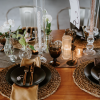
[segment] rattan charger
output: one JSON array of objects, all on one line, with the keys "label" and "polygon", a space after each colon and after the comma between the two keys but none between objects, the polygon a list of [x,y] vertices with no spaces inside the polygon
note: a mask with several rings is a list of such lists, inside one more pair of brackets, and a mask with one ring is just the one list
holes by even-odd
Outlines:
[{"label": "rattan charger", "polygon": [[[54,91],[55,93],[58,88],[60,84],[61,80],[61,78],[57,70],[53,67],[48,64],[44,63],[42,63],[42,65],[47,67],[51,72],[51,79],[47,84],[40,88],[39,87],[38,94],[38,99],[44,99],[48,97],[54,93]],[[11,91],[12,87],[6,80],[6,74],[9,69],[16,65],[17,64],[14,64],[6,68],[1,71],[0,72],[0,93],[4,96],[8,98],[10,98]]]},{"label": "rattan charger", "polygon": [[73,79],[75,84],[82,90],[96,97],[99,97],[100,99],[100,85],[98,85],[92,82],[88,79],[86,77],[84,73],[84,68],[90,63],[94,61],[92,60],[93,61],[88,61],[83,63],[77,67],[76,68],[73,74]]}]

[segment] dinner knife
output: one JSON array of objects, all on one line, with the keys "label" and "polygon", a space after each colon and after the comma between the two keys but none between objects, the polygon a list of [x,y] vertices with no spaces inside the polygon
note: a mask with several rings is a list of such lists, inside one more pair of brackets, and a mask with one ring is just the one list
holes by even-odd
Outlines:
[{"label": "dinner knife", "polygon": [[34,84],[33,83],[33,76],[35,63],[33,62],[30,69],[31,74],[30,79],[30,85]]},{"label": "dinner knife", "polygon": [[24,86],[26,83],[26,79],[27,73],[29,70],[26,66],[24,69],[25,74],[24,72],[23,83]]}]

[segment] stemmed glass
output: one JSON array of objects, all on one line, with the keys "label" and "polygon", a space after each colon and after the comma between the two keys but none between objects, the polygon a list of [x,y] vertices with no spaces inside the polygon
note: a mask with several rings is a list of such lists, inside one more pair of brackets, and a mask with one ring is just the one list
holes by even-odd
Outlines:
[{"label": "stemmed glass", "polygon": [[44,36],[40,37],[43,39],[41,39],[42,41],[41,46],[42,44],[41,48],[39,48],[39,44],[38,41],[36,42],[34,46],[35,50],[37,50],[39,52],[39,56],[41,60],[41,62],[46,63],[47,61],[47,60],[43,55],[43,51],[45,51],[46,47],[47,47],[44,41]]},{"label": "stemmed glass", "polygon": [[12,38],[6,38],[6,42],[4,47],[4,51],[7,56],[11,58],[9,59],[13,62],[15,62],[15,61],[17,58],[18,57],[14,55],[14,50],[12,42]]},{"label": "stemmed glass", "polygon": [[61,63],[57,61],[57,59],[60,55],[61,54],[61,50],[62,42],[58,40],[54,42],[50,42],[49,47],[49,51],[50,55],[53,59],[53,61],[50,61],[50,65],[52,65],[54,67],[61,65],[59,64]]}]

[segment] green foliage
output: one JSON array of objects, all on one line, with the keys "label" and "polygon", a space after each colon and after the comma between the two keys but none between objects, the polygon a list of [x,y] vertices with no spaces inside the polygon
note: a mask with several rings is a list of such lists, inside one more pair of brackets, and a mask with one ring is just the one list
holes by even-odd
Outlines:
[{"label": "green foliage", "polygon": [[24,36],[18,33],[17,34],[16,38],[18,39],[19,38],[23,38]]},{"label": "green foliage", "polygon": [[0,35],[3,36],[3,35],[0,31]]},{"label": "green foliage", "polygon": [[25,45],[27,44],[24,37],[23,37],[19,39],[19,43],[23,46],[27,46]]},{"label": "green foliage", "polygon": [[35,50],[34,47],[35,46],[29,45],[29,47],[33,50]]},{"label": "green foliage", "polygon": [[[22,46],[26,47],[26,45],[30,45],[29,46],[33,51],[34,49],[35,51],[34,46],[28,44],[25,39],[26,38],[25,35],[27,33],[25,29],[24,34],[23,32],[23,30],[18,28],[20,28],[20,25],[15,32],[13,32],[9,31],[12,32],[10,34],[9,36],[9,32],[5,32],[5,34],[2,34],[0,31],[0,34],[1,38],[8,37],[10,37],[11,34],[12,39],[13,38],[17,38],[15,39],[19,40],[19,42]],[[23,33],[23,34],[18,34],[21,33]]]},{"label": "green foliage", "polygon": [[24,37],[26,33],[26,29],[24,32]]},{"label": "green foliage", "polygon": [[12,38],[17,38],[16,34],[12,34]]},{"label": "green foliage", "polygon": [[51,29],[51,23],[48,23],[48,20],[46,20],[46,27],[45,31],[48,36],[50,34],[52,30]]}]

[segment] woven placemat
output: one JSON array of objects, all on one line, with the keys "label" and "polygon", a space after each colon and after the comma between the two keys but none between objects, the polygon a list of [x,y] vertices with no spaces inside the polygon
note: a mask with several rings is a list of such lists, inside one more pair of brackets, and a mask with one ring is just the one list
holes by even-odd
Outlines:
[{"label": "woven placemat", "polygon": [[100,86],[95,84],[95,83],[92,82],[88,79],[86,77],[84,73],[84,69],[86,66],[87,65],[92,62],[94,61],[92,60],[93,61],[88,61],[83,63],[76,68],[73,74],[73,79],[75,84],[82,90],[96,97],[99,97],[100,99]]},{"label": "woven placemat", "polygon": [[[47,67],[51,72],[51,79],[47,84],[40,88],[39,87],[38,94],[38,99],[44,99],[51,95],[55,92],[56,92],[56,91],[58,88],[60,84],[61,80],[61,78],[57,70],[53,67],[45,63],[42,63],[42,65]],[[2,95],[8,98],[10,98],[10,97],[12,86],[10,85],[9,84],[6,80],[5,76],[6,76],[7,71],[11,68],[17,64],[14,64],[6,68],[1,71],[0,72],[0,91]]]}]

